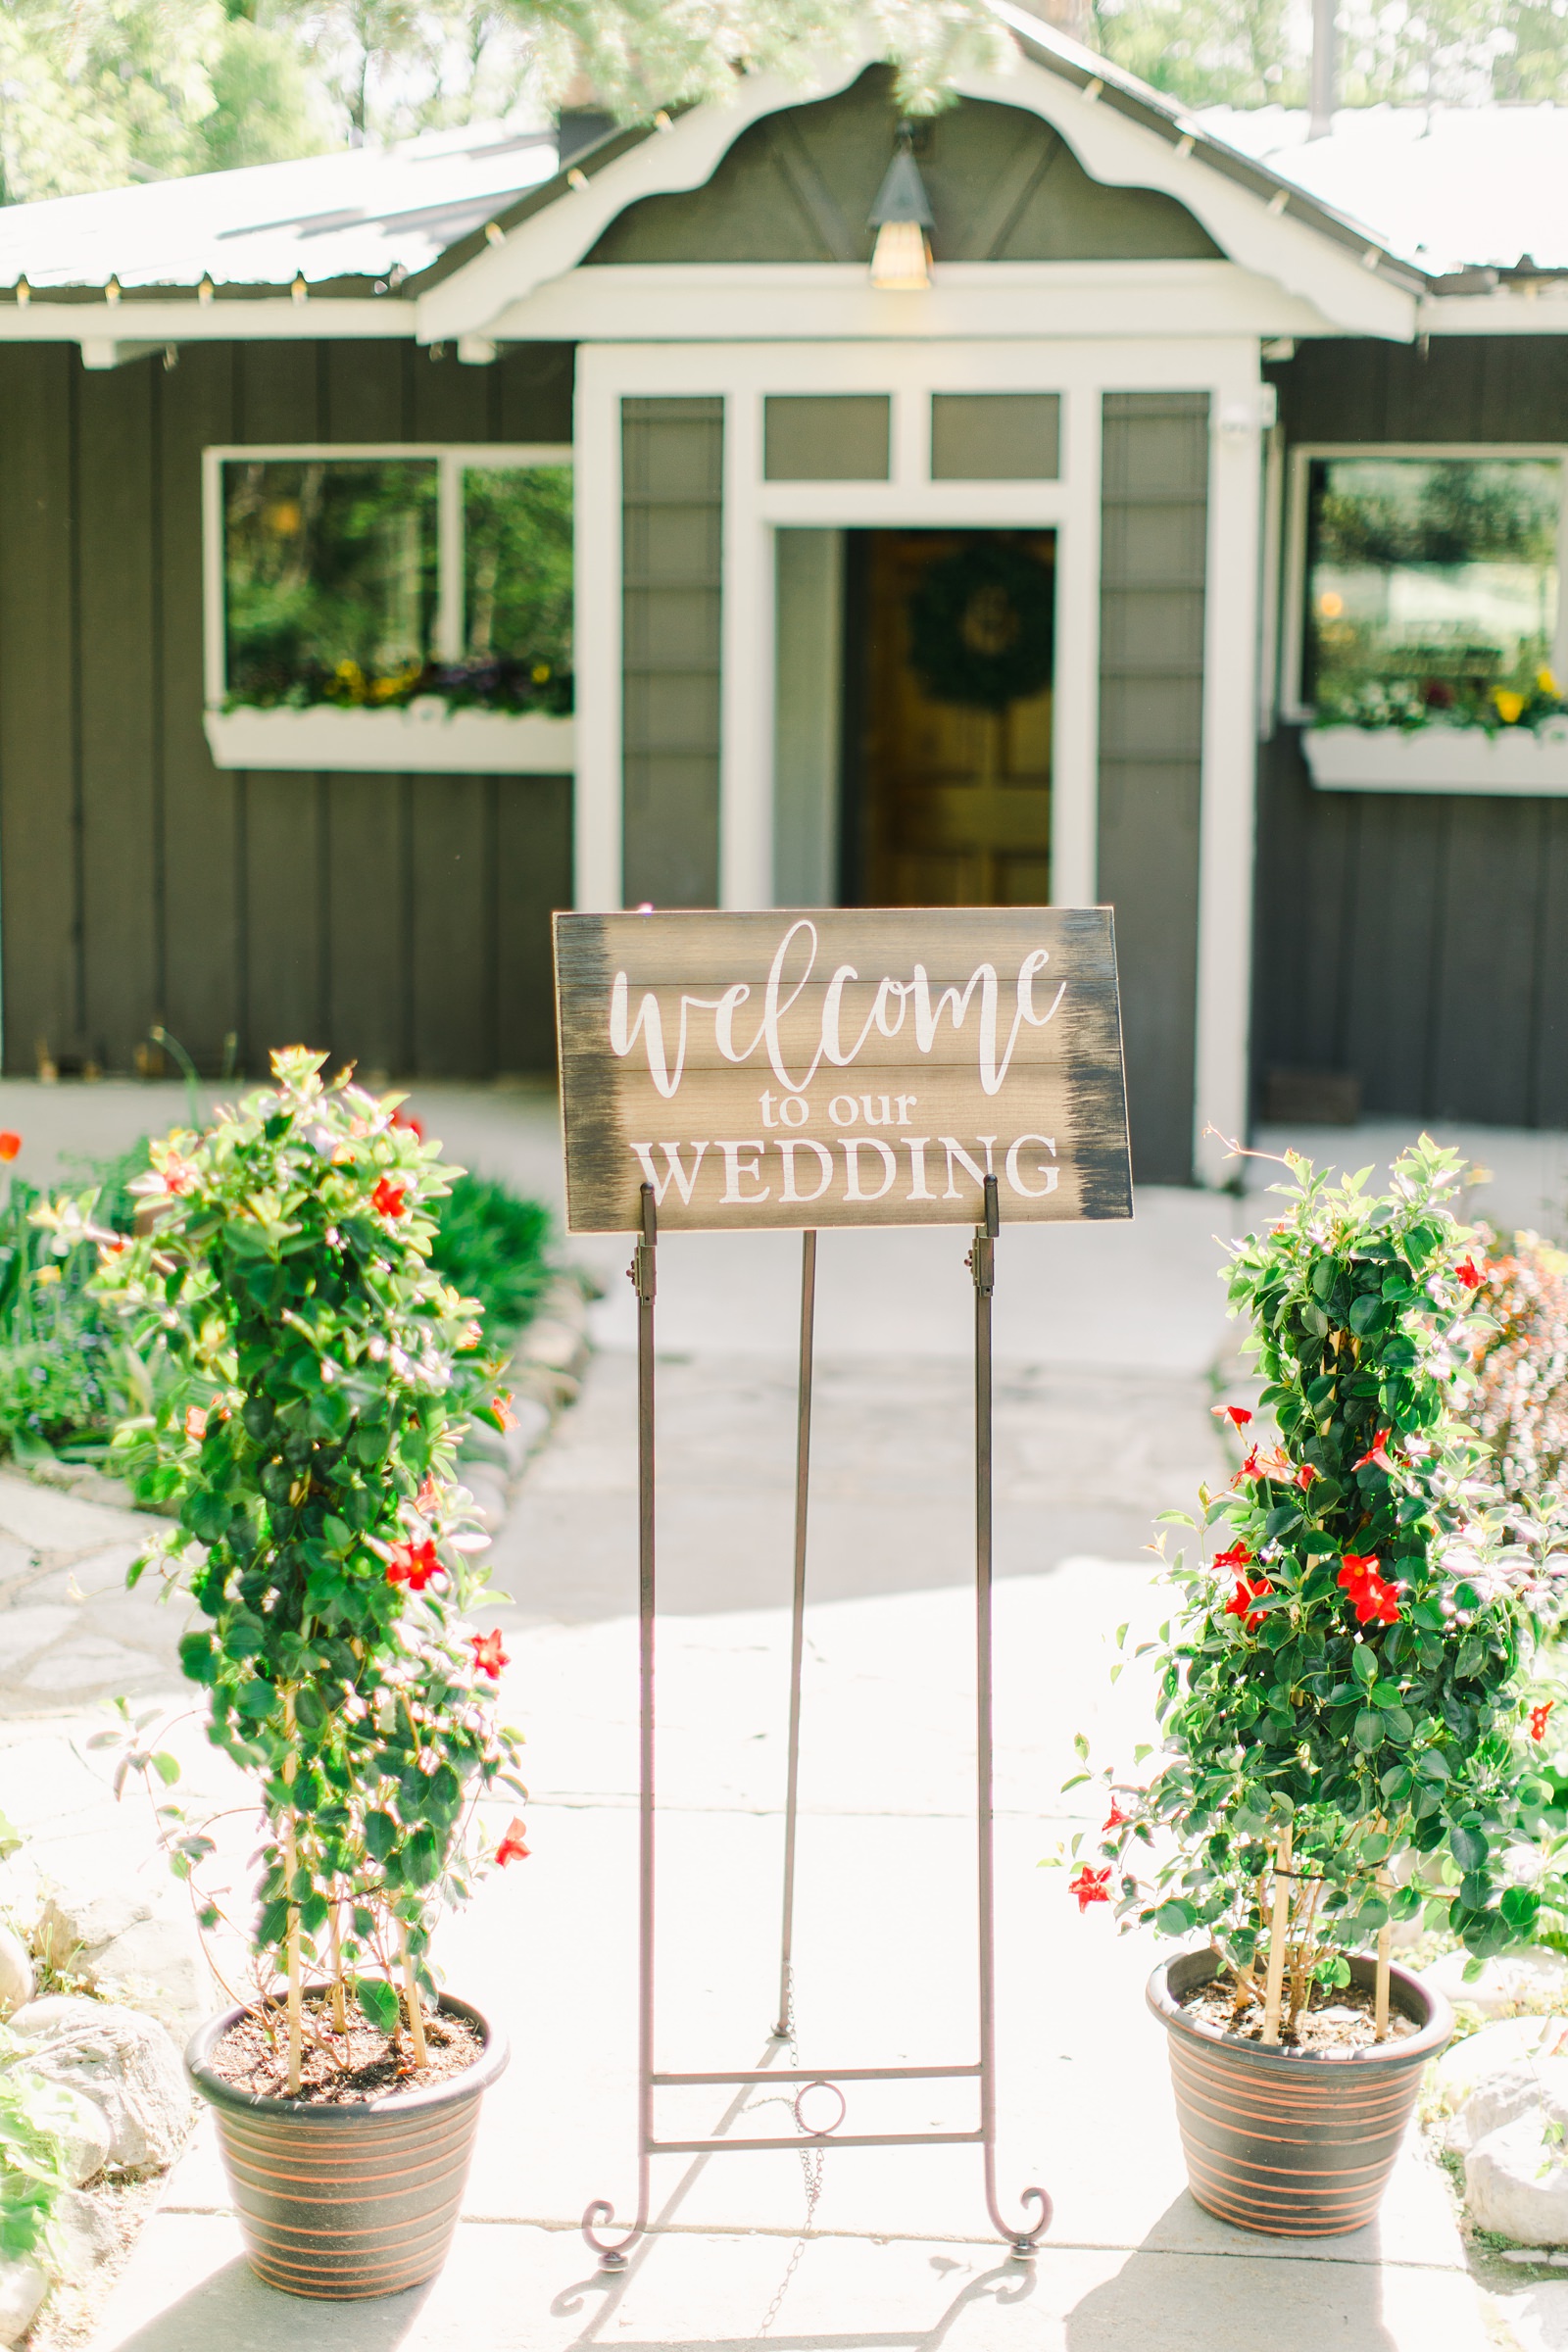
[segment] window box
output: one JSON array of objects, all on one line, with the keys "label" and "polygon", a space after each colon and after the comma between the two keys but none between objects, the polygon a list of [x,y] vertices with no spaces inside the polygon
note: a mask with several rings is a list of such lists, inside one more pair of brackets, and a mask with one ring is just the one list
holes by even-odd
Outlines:
[{"label": "window box", "polygon": [[1306,729],[1301,744],[1314,785],[1321,790],[1541,796],[1568,794],[1568,722],[1556,721],[1535,731],[1518,726],[1489,734],[1485,729],[1433,723],[1411,730],[1332,726]]},{"label": "window box", "polygon": [[567,774],[574,767],[574,722],[571,717],[445,707],[430,698],[410,707],[378,710],[319,706],[304,709],[271,708],[209,710],[205,715],[206,734],[215,764],[223,769]]}]

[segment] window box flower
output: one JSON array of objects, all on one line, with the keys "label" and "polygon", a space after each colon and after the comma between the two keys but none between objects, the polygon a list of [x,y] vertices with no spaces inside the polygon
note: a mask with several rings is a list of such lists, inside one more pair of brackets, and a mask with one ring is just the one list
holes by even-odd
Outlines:
[{"label": "window box flower", "polygon": [[575,760],[573,717],[460,707],[435,696],[419,696],[404,707],[346,707],[323,703],[301,709],[288,707],[209,709],[204,723],[213,762],[221,769],[563,774],[572,772]]},{"label": "window box flower", "polygon": [[1313,782],[1319,790],[1495,794],[1521,796],[1568,795],[1568,714],[1545,719],[1538,726],[1504,725],[1492,729],[1436,719],[1410,726],[1335,724],[1308,728],[1302,736],[1302,748]]}]

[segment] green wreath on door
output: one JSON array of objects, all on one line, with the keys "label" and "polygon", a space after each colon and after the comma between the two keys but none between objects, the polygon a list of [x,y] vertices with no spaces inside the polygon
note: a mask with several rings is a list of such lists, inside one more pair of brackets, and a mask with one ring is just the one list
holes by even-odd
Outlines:
[{"label": "green wreath on door", "polygon": [[975,539],[953,556],[931,565],[911,595],[908,607],[911,665],[927,698],[939,703],[997,711],[1049,686],[1054,670],[1054,570],[1013,540],[989,536]]}]

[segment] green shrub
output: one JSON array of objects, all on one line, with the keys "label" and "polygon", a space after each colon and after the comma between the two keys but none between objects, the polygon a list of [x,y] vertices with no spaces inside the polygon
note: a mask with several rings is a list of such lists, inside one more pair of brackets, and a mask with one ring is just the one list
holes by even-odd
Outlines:
[{"label": "green shrub", "polygon": [[[51,1197],[13,1175],[0,1210],[0,1444],[21,1458],[60,1453],[70,1458],[93,1458],[104,1451],[119,1421],[151,1403],[157,1375],[128,1343],[118,1319],[89,1287],[98,1259],[77,1229],[56,1224]],[[108,1218],[118,1230],[128,1231],[133,1205],[125,1189],[138,1159],[145,1168],[145,1146],[104,1171],[101,1183],[82,1198],[86,1214]]]},{"label": "green shrub", "polygon": [[[275,1090],[253,1095],[200,1135],[177,1133],[152,1147],[153,1172],[135,1188],[158,1213],[152,1235],[103,1247],[99,1284],[140,1330],[160,1329],[186,1363],[191,1399],[181,1417],[163,1411],[156,1440],[178,1530],[154,1542],[138,1564],[188,1593],[200,1614],[180,1644],[182,1670],[203,1694],[210,1738],[254,1780],[266,1823],[251,1943],[264,1973],[288,1984],[292,2088],[299,2080],[301,1972],[310,1969],[390,2033],[400,2028],[394,1974],[402,1969],[416,2062],[423,2054],[416,1982],[433,1988],[425,1955],[436,1913],[467,1892],[475,1864],[468,1836],[474,1797],[512,1778],[518,1739],[494,1717],[502,1640],[465,1622],[484,1592],[480,1538],[454,1481],[459,1371],[485,1363],[476,1304],[445,1283],[429,1261],[452,1172],[385,1102],[340,1078],[323,1088],[319,1056],[296,1049],[274,1055]],[[176,1866],[188,1870],[210,1847],[202,1832],[175,1841]]]},{"label": "green shrub", "polygon": [[1461,1162],[1426,1140],[1396,1162],[1389,1195],[1368,1195],[1364,1176],[1333,1186],[1293,1153],[1279,1219],[1235,1249],[1229,1283],[1232,1309],[1246,1318],[1280,1443],[1256,1442],[1228,1488],[1203,1494],[1200,1518],[1165,1512],[1200,1535],[1197,1556],[1174,1561],[1175,1612],[1154,1645],[1165,1754],[1145,1787],[1116,1776],[1098,1869],[1085,1864],[1073,1891],[1175,1936],[1204,1931],[1231,1965],[1239,2012],[1256,1994],[1274,1946],[1290,2027],[1316,1985],[1348,1981],[1344,1955],[1379,1939],[1392,1917],[1446,1925],[1478,1956],[1529,1939],[1568,1908],[1568,1889],[1549,1854],[1520,1855],[1543,1836],[1554,1790],[1535,1769],[1525,1722],[1541,1536],[1486,1478],[1486,1450],[1460,1418],[1472,1343],[1470,1236],[1448,1212]]},{"label": "green shrub", "polygon": [[454,1286],[480,1302],[489,1336],[498,1341],[510,1338],[530,1319],[549,1274],[550,1213],[541,1203],[519,1197],[501,1181],[465,1174],[455,1177],[448,1199],[441,1203],[430,1263]]}]

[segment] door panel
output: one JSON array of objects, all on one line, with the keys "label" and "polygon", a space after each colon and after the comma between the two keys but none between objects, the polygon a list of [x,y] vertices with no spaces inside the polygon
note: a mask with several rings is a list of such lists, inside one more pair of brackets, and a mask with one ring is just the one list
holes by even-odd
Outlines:
[{"label": "door panel", "polygon": [[[996,711],[933,700],[910,666],[909,604],[925,571],[982,534],[958,532],[906,531],[868,533],[864,777],[864,904],[944,906],[1043,904],[1049,900],[1053,694],[1050,687]],[[1047,566],[1054,563],[1054,533],[1007,534]]]}]

